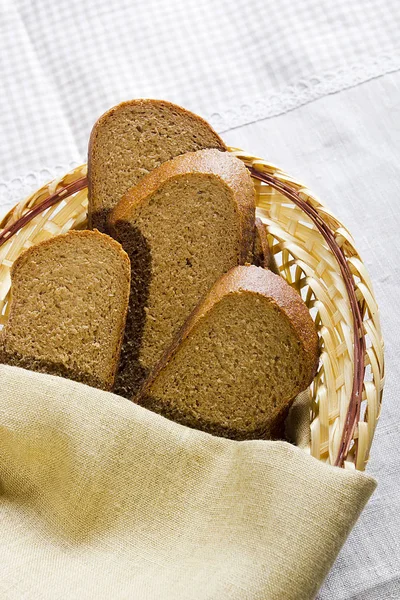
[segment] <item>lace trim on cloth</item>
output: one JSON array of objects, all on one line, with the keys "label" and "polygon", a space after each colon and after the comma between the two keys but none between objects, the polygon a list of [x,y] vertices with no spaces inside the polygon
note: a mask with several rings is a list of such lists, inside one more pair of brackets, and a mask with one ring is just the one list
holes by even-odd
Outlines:
[{"label": "lace trim on cloth", "polygon": [[85,157],[80,161],[72,161],[68,163],[56,165],[56,166],[43,168],[39,171],[33,171],[29,172],[23,176],[7,181],[0,180],[0,217],[7,213],[11,208],[21,200],[38,189],[44,184],[65,174],[85,162]]},{"label": "lace trim on cloth", "polygon": [[[345,90],[386,74],[400,70],[400,50],[392,55],[383,55],[370,60],[362,65],[355,65],[302,80],[297,83],[267,97],[254,100],[250,103],[206,116],[213,127],[220,133],[255,122],[283,114],[322,97]],[[6,213],[10,208],[23,198],[37,189],[47,182],[66,173],[86,160],[82,156],[82,160],[44,168],[36,172],[30,172],[23,176],[8,181],[0,180],[0,217]]]},{"label": "lace trim on cloth", "polygon": [[356,86],[360,84],[400,69],[400,49],[391,55],[382,55],[360,64],[351,65],[320,75],[301,80],[294,85],[290,85],[276,93],[264,98],[253,99],[250,103],[209,115],[208,119],[212,126],[220,133],[255,122],[283,114],[315,100]]}]

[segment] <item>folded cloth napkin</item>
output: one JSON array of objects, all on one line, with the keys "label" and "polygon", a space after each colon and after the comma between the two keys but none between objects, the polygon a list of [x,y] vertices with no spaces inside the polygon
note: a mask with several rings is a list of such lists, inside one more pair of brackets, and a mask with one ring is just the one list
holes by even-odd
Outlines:
[{"label": "folded cloth napkin", "polygon": [[215,437],[175,424],[123,398],[63,379],[0,365],[0,598],[21,600],[89,599],[188,600],[288,600],[313,598],[376,484],[365,474],[329,467],[288,443],[261,441],[235,442]]}]

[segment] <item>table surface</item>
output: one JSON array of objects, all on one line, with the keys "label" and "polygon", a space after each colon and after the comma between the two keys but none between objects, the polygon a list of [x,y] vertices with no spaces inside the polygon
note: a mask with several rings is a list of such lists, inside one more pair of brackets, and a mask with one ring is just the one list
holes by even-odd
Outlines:
[{"label": "table surface", "polygon": [[377,430],[368,471],[378,479],[378,488],[351,534],[318,596],[319,600],[368,600],[400,597],[400,459],[399,347],[400,313],[397,306],[399,293],[400,165],[400,51],[398,39],[400,6],[396,0],[336,0],[302,0],[295,5],[291,0],[252,0],[251,10],[238,1],[149,0],[145,3],[132,3],[127,0],[62,0],[33,3],[28,0],[4,0],[0,7],[0,79],[3,85],[0,100],[0,215],[37,186],[85,160],[88,135],[95,119],[110,106],[132,97],[157,97],[177,102],[209,119],[227,143],[268,159],[308,185],[350,229],[373,280],[380,309],[386,348],[387,377],[382,415]]}]

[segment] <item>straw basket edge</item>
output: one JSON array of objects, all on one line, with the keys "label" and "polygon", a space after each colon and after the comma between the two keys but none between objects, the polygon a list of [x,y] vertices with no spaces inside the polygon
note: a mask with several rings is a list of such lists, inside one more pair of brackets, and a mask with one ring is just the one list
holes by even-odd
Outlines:
[{"label": "straw basket edge", "polygon": [[[336,465],[363,470],[367,463],[376,426],[379,418],[384,382],[384,364],[383,343],[378,309],[369,275],[356,249],[350,233],[328,209],[300,183],[266,161],[236,149],[228,149],[244,162],[252,174],[256,191],[257,214],[267,225],[271,248],[283,277],[299,291],[310,310],[319,331],[321,354],[319,369],[311,387],[310,420],[310,442],[305,450],[318,459]],[[69,173],[45,185],[15,206],[0,222],[0,325],[7,321],[11,289],[10,270],[14,261],[24,249],[60,233],[86,226],[87,198],[86,165],[82,165]]]}]

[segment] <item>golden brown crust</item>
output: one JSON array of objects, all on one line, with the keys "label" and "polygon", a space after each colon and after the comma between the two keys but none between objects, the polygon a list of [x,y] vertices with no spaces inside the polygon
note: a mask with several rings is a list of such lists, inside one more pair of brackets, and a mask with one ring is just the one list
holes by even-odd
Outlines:
[{"label": "golden brown crust", "polygon": [[136,208],[146,203],[157,190],[168,181],[195,174],[200,174],[218,179],[233,191],[240,223],[241,235],[241,254],[239,258],[240,265],[249,261],[252,255],[254,236],[254,218],[255,192],[253,183],[247,169],[241,161],[235,157],[215,149],[205,149],[178,156],[162,164],[147,175],[135,186],[126,193],[110,215],[109,224],[111,232],[118,221],[129,222]]},{"label": "golden brown crust", "polygon": [[308,360],[309,379],[304,382],[303,390],[311,383],[317,370],[319,354],[319,344],[318,335],[313,321],[306,306],[298,293],[281,277],[262,267],[250,266],[239,266],[233,268],[216,282],[205,299],[199,303],[179,332],[172,343],[151,373],[135,399],[140,404],[141,399],[150,393],[152,383],[163,369],[170,361],[184,339],[188,337],[207,314],[224,296],[242,291],[249,292],[263,296],[276,304],[286,316],[297,337],[302,345]]},{"label": "golden brown crust", "polygon": [[29,259],[36,253],[41,251],[41,248],[52,245],[60,240],[60,238],[75,237],[97,237],[101,236],[103,242],[110,245],[114,250],[120,253],[122,261],[124,262],[130,278],[130,261],[128,255],[123,249],[120,243],[108,235],[95,230],[71,230],[66,233],[58,235],[42,241],[24,250],[14,262],[11,268],[11,277],[15,277],[19,268]]},{"label": "golden brown crust", "polygon": [[256,266],[260,266],[264,268],[269,269],[274,273],[278,275],[280,274],[275,258],[270,248],[268,241],[268,234],[266,225],[262,222],[260,218],[256,218],[255,223],[256,230],[255,231],[254,258],[253,262]]},{"label": "golden brown crust", "polygon": [[[61,238],[73,238],[96,237],[101,239],[102,243],[110,246],[114,251],[120,255],[121,262],[126,275],[125,287],[126,291],[123,307],[124,311],[122,315],[121,326],[119,327],[118,336],[119,343],[115,353],[110,375],[105,381],[105,385],[101,386],[92,382],[90,384],[104,389],[111,390],[113,385],[118,364],[124,332],[124,328],[128,307],[130,283],[130,261],[128,256],[119,243],[108,235],[101,233],[96,230],[91,231],[87,230],[76,231],[72,230],[64,234],[58,235],[43,241],[25,250],[15,261],[11,269],[11,277],[15,294],[17,294],[18,278],[19,272],[26,262],[30,260],[45,247],[58,244]],[[12,327],[13,313],[11,304],[10,316],[6,327],[3,332],[5,338],[8,327]],[[22,357],[18,364],[21,364]]]},{"label": "golden brown crust", "polygon": [[94,151],[96,139],[99,131],[106,122],[118,112],[128,107],[137,107],[142,108],[148,106],[152,108],[157,107],[161,109],[171,109],[179,113],[186,118],[193,120],[201,129],[206,130],[215,138],[215,143],[214,147],[223,151],[227,149],[225,144],[218,134],[214,130],[204,119],[180,106],[164,100],[150,99],[135,99],[123,102],[110,109],[102,115],[99,118],[95,123],[90,134],[88,149],[88,193],[89,205],[88,209],[89,227],[92,228],[92,214],[97,210],[101,211],[103,207],[93,205],[93,180],[92,176]]}]

